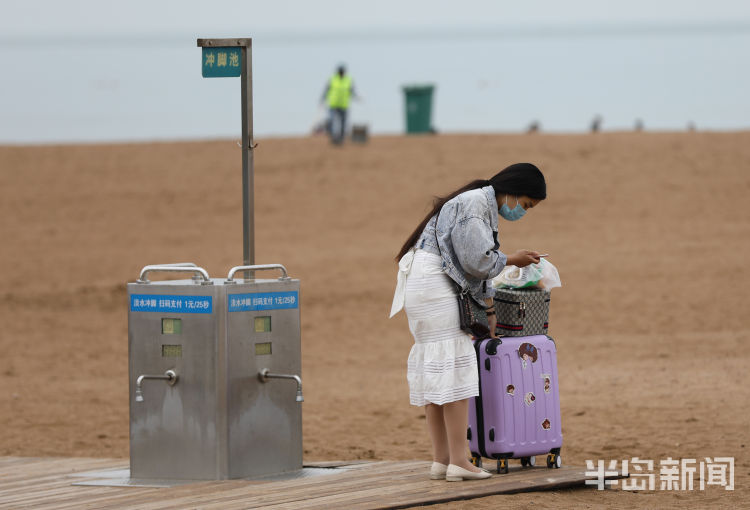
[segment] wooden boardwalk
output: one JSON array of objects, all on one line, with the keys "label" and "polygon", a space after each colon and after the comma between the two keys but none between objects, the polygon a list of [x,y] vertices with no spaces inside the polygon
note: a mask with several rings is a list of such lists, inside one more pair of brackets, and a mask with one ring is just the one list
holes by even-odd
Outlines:
[{"label": "wooden boardwalk", "polygon": [[277,481],[257,481],[240,480],[199,482],[164,488],[140,487],[80,486],[73,483],[103,483],[128,470],[128,461],[124,459],[0,457],[0,508],[69,509],[116,509],[127,508],[150,509],[180,509],[191,508],[212,509],[318,509],[341,508],[354,509],[405,508],[410,506],[482,497],[490,495],[581,486],[585,484],[585,469],[565,466],[559,469],[511,467],[510,473],[494,476],[488,480],[453,483],[429,480],[428,473],[430,463],[425,461],[380,461],[361,463],[314,463],[310,466],[333,469],[332,473]]}]

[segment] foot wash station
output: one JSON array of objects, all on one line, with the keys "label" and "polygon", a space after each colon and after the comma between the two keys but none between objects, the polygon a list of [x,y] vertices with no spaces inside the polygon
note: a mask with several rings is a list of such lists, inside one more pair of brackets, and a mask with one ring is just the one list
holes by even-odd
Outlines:
[{"label": "foot wash station", "polygon": [[[301,403],[303,399],[301,375],[299,281],[289,278],[283,265],[239,266],[231,269],[226,279],[211,279],[204,269],[190,265],[145,266],[137,282],[129,284],[130,469],[131,479],[214,480],[251,477],[302,469],[302,434]],[[275,279],[235,279],[235,273],[248,269],[256,270],[277,269],[282,275]],[[154,272],[177,272],[197,275],[189,279],[151,282],[148,277]]]},{"label": "foot wash station", "polygon": [[[253,477],[302,470],[302,401],[299,280],[290,278],[281,264],[254,265],[254,234],[251,39],[198,39],[198,46],[202,48],[202,73],[204,77],[241,76],[243,191],[243,265],[232,268],[225,278],[211,278],[205,269],[189,263],[144,266],[136,283],[128,283],[129,311],[128,317],[130,401],[130,478],[133,482],[155,480],[217,480]],[[150,281],[154,273],[184,273],[186,279]],[[279,271],[281,276],[265,273],[266,279],[256,278],[256,271]]]}]

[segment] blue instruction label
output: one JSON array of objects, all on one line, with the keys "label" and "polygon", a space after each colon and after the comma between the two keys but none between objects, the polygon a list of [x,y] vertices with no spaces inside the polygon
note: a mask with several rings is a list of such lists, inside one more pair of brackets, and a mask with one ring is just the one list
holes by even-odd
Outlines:
[{"label": "blue instruction label", "polygon": [[294,309],[299,307],[297,290],[288,292],[280,292],[258,293],[240,294],[228,295],[228,304],[229,312],[249,311],[283,309]]},{"label": "blue instruction label", "polygon": [[130,297],[130,310],[134,312],[161,312],[184,313],[212,313],[212,296],[161,295],[156,295],[152,294],[146,295],[132,294]]}]

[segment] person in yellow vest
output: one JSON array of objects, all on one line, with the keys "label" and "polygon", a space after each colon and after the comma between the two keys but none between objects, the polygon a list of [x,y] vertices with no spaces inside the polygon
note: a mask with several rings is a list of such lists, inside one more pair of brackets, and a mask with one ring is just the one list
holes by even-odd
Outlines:
[{"label": "person in yellow vest", "polygon": [[347,113],[351,98],[358,98],[355,92],[351,77],[346,74],[346,69],[344,65],[340,65],[335,73],[328,82],[321,98],[321,103],[327,103],[329,110],[329,118],[326,125],[326,128],[332,143],[337,144],[343,143],[345,135]]}]

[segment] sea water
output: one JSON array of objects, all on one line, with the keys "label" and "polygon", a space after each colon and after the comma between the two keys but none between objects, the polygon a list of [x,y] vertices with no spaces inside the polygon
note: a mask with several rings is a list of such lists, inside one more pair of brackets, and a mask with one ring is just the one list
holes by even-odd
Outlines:
[{"label": "sea water", "polygon": [[[750,127],[750,54],[750,31],[743,30],[617,31],[506,34],[499,31],[386,35],[351,34],[327,37],[255,36],[253,42],[254,127],[256,136],[305,136],[325,116],[320,100],[326,81],[340,62],[347,65],[361,100],[352,102],[349,121],[368,125],[371,133],[402,133],[405,127],[403,85],[430,84],[435,86],[432,123],[437,132],[520,132],[536,121],[548,132],[579,132],[588,130],[593,117],[602,116],[602,130],[630,130],[639,118],[646,129],[683,130],[692,125],[699,129],[745,129]],[[100,37],[54,40],[0,39],[0,144],[194,139],[240,137],[240,78],[201,78],[201,50],[196,45],[197,34],[166,37]]]}]

